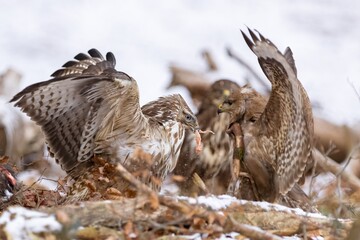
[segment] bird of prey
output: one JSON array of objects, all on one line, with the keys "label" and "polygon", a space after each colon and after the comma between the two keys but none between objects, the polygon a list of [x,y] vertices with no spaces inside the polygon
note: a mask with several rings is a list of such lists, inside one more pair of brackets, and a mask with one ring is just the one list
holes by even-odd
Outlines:
[{"label": "bird of prey", "polygon": [[179,184],[183,194],[193,195],[199,193],[199,189],[196,189],[192,180],[193,173],[197,173],[205,183],[209,191],[216,194],[225,194],[231,177],[230,172],[231,162],[233,154],[233,150],[231,140],[226,131],[230,123],[228,114],[217,115],[218,107],[229,94],[236,89],[240,88],[238,84],[229,80],[222,79],[217,81],[212,84],[205,94],[202,95],[201,103],[197,114],[196,115],[201,129],[210,130],[215,133],[204,135],[202,139],[203,149],[199,155],[194,152],[195,140],[193,134],[186,134],[183,146],[180,155],[178,164],[174,170],[174,174],[184,176],[185,182]]},{"label": "bird of prey", "polygon": [[152,161],[150,173],[161,180],[175,167],[185,135],[185,129],[190,129],[193,133],[199,129],[197,119],[181,96],[176,94],[160,98],[141,107],[139,103],[139,91],[136,81],[127,74],[115,69],[116,60],[112,52],[108,52],[105,59],[97,49],[90,49],[87,54],[80,53],[74,57],[75,59],[64,64],[62,68],[54,72],[50,80],[30,85],[13,97],[12,102],[35,121],[41,127],[46,139],[50,152],[65,171],[72,177],[76,178],[87,171],[88,167],[93,165],[93,156],[99,154],[110,158],[130,169],[135,157],[134,152],[139,149],[151,156]]},{"label": "bird of prey", "polygon": [[254,180],[258,193],[262,200],[274,202],[289,192],[302,177],[307,164],[312,163],[313,127],[313,120],[310,102],[304,89],[297,77],[297,72],[291,49],[287,48],[283,55],[274,44],[259,33],[259,37],[249,29],[251,40],[242,32],[244,38],[247,44],[257,57],[262,69],[272,86],[272,90],[264,110],[258,119],[246,118],[249,104],[251,100],[251,94],[244,94],[244,90],[233,91],[219,108],[220,112],[230,112],[231,121],[236,121],[240,123],[242,129],[246,129],[243,136],[245,148],[243,159],[248,172]]}]

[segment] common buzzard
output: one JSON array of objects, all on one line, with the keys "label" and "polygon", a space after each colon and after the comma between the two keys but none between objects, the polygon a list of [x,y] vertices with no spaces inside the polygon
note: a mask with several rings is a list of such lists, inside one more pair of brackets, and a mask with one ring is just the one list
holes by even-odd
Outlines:
[{"label": "common buzzard", "polygon": [[162,180],[176,165],[185,134],[185,129],[189,129],[194,133],[198,128],[198,121],[182,97],[176,94],[160,98],[141,107],[139,103],[139,91],[136,81],[126,73],[115,70],[115,57],[111,52],[107,53],[106,60],[96,48],[88,51],[89,55],[81,53],[75,56],[75,60],[65,63],[62,68],[52,74],[52,79],[29,86],[15,96],[11,101],[25,113],[42,128],[50,151],[61,166],[71,176],[75,178],[87,171],[88,166],[93,164],[92,159],[95,154],[111,155],[113,159],[127,167],[131,167],[135,150],[140,149],[151,156],[152,162],[150,173]]},{"label": "common buzzard", "polygon": [[215,82],[210,86],[206,93],[201,96],[201,103],[197,114],[196,115],[201,129],[210,130],[215,134],[207,134],[202,138],[203,148],[202,152],[198,154],[194,151],[196,143],[193,134],[186,134],[183,146],[180,155],[178,164],[174,170],[174,174],[184,176],[186,181],[179,184],[183,194],[193,195],[200,193],[194,184],[192,177],[194,173],[198,174],[205,183],[209,191],[216,194],[223,194],[227,192],[227,188],[231,177],[230,171],[233,154],[233,149],[231,140],[226,131],[230,123],[229,115],[225,114],[217,115],[218,107],[227,96],[233,91],[240,88],[238,84],[229,80],[223,79]]},{"label": "common buzzard", "polygon": [[244,94],[244,90],[234,91],[230,95],[219,108],[220,112],[230,112],[231,120],[241,123],[241,128],[246,129],[244,133],[244,143],[245,147],[244,162],[250,175],[252,176],[260,196],[264,200],[272,202],[276,201],[282,196],[286,195],[302,177],[306,167],[312,160],[313,132],[313,120],[310,102],[306,93],[301,83],[297,78],[297,72],[291,50],[287,48],[284,54],[280,53],[274,44],[259,33],[259,38],[250,29],[249,31],[252,41],[242,32],[244,38],[250,49],[254,52],[258,59],[260,66],[272,85],[272,90],[268,101],[264,110],[259,117],[259,119],[247,118],[246,111],[251,100],[248,95]]}]

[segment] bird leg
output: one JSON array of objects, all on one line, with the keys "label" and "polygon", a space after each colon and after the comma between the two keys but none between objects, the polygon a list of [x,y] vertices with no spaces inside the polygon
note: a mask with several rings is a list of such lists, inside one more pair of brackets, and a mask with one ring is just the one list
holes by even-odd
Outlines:
[{"label": "bird leg", "polygon": [[[239,122],[235,122],[230,125],[227,132],[234,140],[233,145],[234,143],[234,149],[232,167],[232,177],[228,192],[232,193],[237,197],[249,200],[255,200],[259,201],[261,200],[258,193],[255,183],[244,162],[244,155],[245,149],[243,137],[243,132]],[[244,178],[248,178],[247,182]]]},{"label": "bird leg", "polygon": [[252,189],[254,196],[256,201],[261,201],[261,198],[260,198],[254,181],[252,177],[249,173],[245,172],[240,172],[239,175],[241,177],[249,179]]},{"label": "bird leg", "polygon": [[228,129],[227,132],[234,140],[233,144],[234,144],[233,162],[232,163],[233,167],[232,168],[232,180],[236,180],[239,176],[239,174],[241,171],[241,163],[243,159],[244,149],[243,135],[241,127],[239,123],[235,122],[236,123],[231,124]]}]

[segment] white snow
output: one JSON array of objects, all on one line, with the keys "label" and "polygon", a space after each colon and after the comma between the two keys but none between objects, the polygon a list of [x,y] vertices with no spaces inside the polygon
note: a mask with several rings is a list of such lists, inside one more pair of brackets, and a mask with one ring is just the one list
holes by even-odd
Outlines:
[{"label": "white snow", "polygon": [[[296,236],[292,236],[290,237],[283,237],[284,240],[300,240],[303,239]],[[317,239],[312,239],[315,240]]]},{"label": "white snow", "polygon": [[127,236],[130,238],[136,238],[138,236],[134,233],[131,233]]},{"label": "white snow", "polygon": [[200,240],[202,239],[202,235],[199,233],[195,233],[197,234],[189,235],[181,235],[181,238],[185,239],[194,240]]},{"label": "white snow", "polygon": [[2,197],[2,201],[5,202],[9,200],[13,195],[14,194],[7,189],[5,189],[4,194],[5,192],[5,196]]},{"label": "white snow", "polygon": [[17,176],[17,178],[20,182],[24,182],[28,185],[30,185],[35,182],[43,188],[45,189],[52,190],[56,190],[58,186],[58,184],[57,179],[60,177],[54,177],[56,176],[44,178],[40,175],[42,174],[38,172],[40,171],[34,170],[28,170],[20,172]]},{"label": "white snow", "polygon": [[[197,234],[187,235],[181,235],[177,237],[181,237],[181,239],[196,240],[208,239],[208,234],[204,234],[196,233]],[[220,237],[216,238],[218,240],[226,240],[237,239],[237,235],[238,236],[241,234],[234,232],[230,232],[232,233],[221,234]]]},{"label": "white snow", "polygon": [[61,223],[57,222],[54,215],[43,213],[37,211],[31,210],[21,207],[10,207],[5,211],[3,212],[0,218],[0,224],[4,224],[4,228],[7,234],[12,237],[12,239],[20,240],[25,239],[23,240],[30,239],[30,233],[39,233],[47,231],[61,231]]},{"label": "white snow", "polygon": [[[205,48],[212,52],[221,70],[214,76],[233,79],[242,84],[249,74],[225,54],[225,47],[229,46],[245,60],[263,77],[261,70],[253,53],[249,50],[241,36],[239,29],[246,30],[245,25],[258,30],[278,46],[280,50],[284,50],[286,46],[290,46],[294,54],[299,76],[312,101],[320,104],[323,109],[314,109],[315,115],[329,118],[338,123],[354,123],[360,120],[360,102],[349,82],[354,84],[356,89],[360,92],[360,13],[360,1],[352,0],[337,1],[311,0],[299,0],[291,1],[281,0],[269,1],[255,0],[251,1],[181,0],[166,1],[154,0],[117,1],[113,0],[105,1],[52,1],[50,5],[47,0],[29,1],[14,0],[10,1],[0,0],[1,5],[0,12],[0,71],[4,71],[7,67],[14,67],[24,75],[23,87],[29,84],[49,79],[50,74],[79,52],[84,52],[94,47],[103,52],[113,51],[117,59],[117,69],[124,71],[135,78],[138,82],[142,104],[166,94],[180,92],[187,100],[191,99],[183,88],[165,89],[170,80],[169,63],[175,62],[196,70],[206,69],[199,52]],[[15,211],[18,228],[26,231],[30,228],[44,229],[47,223],[52,227],[59,226],[54,217],[40,214],[38,221],[28,221],[24,224],[27,214],[37,213],[21,208],[11,208],[0,217],[0,222],[5,223],[5,218],[10,216],[10,211]],[[189,202],[206,204],[216,210],[227,207],[233,202],[246,203],[229,196],[188,198]],[[264,208],[274,208],[305,215],[305,212],[267,203],[255,203]],[[15,225],[13,220],[6,225],[8,229],[14,231]],[[254,84],[255,89],[261,90],[260,85]],[[22,230],[15,233],[22,237]],[[317,217],[325,217],[317,213]]]},{"label": "white snow", "polygon": [[203,204],[210,208],[214,210],[219,210],[223,209],[227,207],[231,204],[235,202],[241,202],[244,200],[238,200],[237,198],[227,195],[221,195],[217,196],[213,195],[208,195],[210,196],[200,196],[196,198],[194,198],[183,196],[176,197],[180,200],[186,200],[191,204]]},{"label": "white snow", "polygon": [[[327,196],[326,195],[327,187],[336,181],[336,176],[334,176],[334,174],[327,172],[323,173],[321,173],[316,176],[317,177],[313,179],[313,183],[311,179],[312,178],[307,178],[303,187],[302,187],[305,193],[309,196],[314,196],[315,199],[320,199]],[[316,194],[315,196],[313,195]]]},{"label": "white snow", "polygon": [[253,202],[251,203],[262,208],[265,210],[273,210],[291,213],[293,213],[300,216],[306,216],[314,218],[327,218],[327,217],[319,213],[312,213],[306,212],[299,208],[290,208],[282,205],[269,203],[267,202]]},{"label": "white snow", "polygon": [[178,195],[179,193],[179,188],[177,184],[172,180],[171,175],[170,175],[166,177],[161,187],[160,194],[165,195]]},{"label": "white snow", "polygon": [[[360,37],[360,2],[355,0],[334,1],[312,0],[301,0],[289,1],[283,0],[267,1],[257,0],[251,1],[181,0],[167,1],[153,0],[118,1],[114,0],[105,1],[55,1],[50,4],[45,0],[31,1],[8,1],[2,0],[0,12],[0,71],[12,66],[19,70],[25,78],[23,86],[48,79],[50,74],[79,52],[85,52],[94,46],[103,52],[113,51],[117,58],[117,69],[127,72],[137,80],[140,90],[142,104],[166,94],[180,92],[189,100],[187,93],[181,88],[175,88],[169,91],[165,90],[170,78],[168,67],[170,62],[176,62],[194,69],[206,69],[200,54],[205,47],[212,52],[222,71],[215,76],[234,79],[243,84],[248,73],[225,54],[225,47],[230,46],[262,76],[261,70],[253,53],[249,50],[241,36],[239,29],[255,28],[271,40],[283,51],[287,45],[292,48],[300,77],[313,102],[321,103],[322,109],[315,109],[316,115],[327,117],[339,123],[350,122],[358,122],[360,118],[360,102],[349,83],[354,83],[356,89],[360,90],[360,45],[358,41]],[[255,84],[256,89],[261,90],[260,85]]]},{"label": "white snow", "polygon": [[[181,200],[185,200],[192,204],[202,204],[216,211],[221,210],[229,206],[233,203],[241,204],[242,206],[250,202],[246,200],[241,200],[229,195],[221,195],[217,196],[211,195],[209,196],[201,196],[194,198],[183,196],[178,196],[177,199]],[[292,213],[302,216],[307,216],[315,218],[328,218],[320,213],[312,213],[306,212],[301,209],[297,208],[292,208],[286,207],[282,205],[265,202],[251,201],[251,205],[252,204],[261,208],[265,210],[273,210],[285,212]]]},{"label": "white snow", "polygon": [[231,233],[222,234],[219,238],[216,239],[219,240],[226,240],[233,239],[237,239],[237,238],[240,234],[235,232],[231,232]]},{"label": "white snow", "polygon": [[4,96],[0,96],[0,126],[5,127],[7,146],[5,150],[6,153],[14,152],[17,153],[17,150],[22,147],[20,146],[16,146],[22,144],[18,142],[24,138],[24,136],[23,132],[16,131],[21,128],[23,128],[22,127],[24,123],[24,119],[22,118],[22,114],[19,109],[14,108],[8,101],[8,99]]}]

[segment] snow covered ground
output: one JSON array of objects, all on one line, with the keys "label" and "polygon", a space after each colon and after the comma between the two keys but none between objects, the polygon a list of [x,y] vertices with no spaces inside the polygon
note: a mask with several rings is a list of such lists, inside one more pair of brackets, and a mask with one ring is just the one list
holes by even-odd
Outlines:
[{"label": "snow covered ground", "polygon": [[[242,83],[246,72],[226,56],[224,47],[229,46],[261,73],[255,57],[247,47],[238,29],[255,28],[271,40],[282,50],[290,45],[294,53],[300,79],[307,90],[312,101],[320,103],[323,110],[316,110],[317,115],[327,117],[339,123],[352,123],[360,121],[360,101],[349,83],[353,83],[360,91],[360,13],[360,2],[355,0],[302,0],[288,1],[284,0],[266,1],[257,0],[251,1],[181,0],[165,1],[158,0],[108,1],[81,0],[51,1],[44,0],[28,1],[13,0],[13,1],[0,0],[0,71],[4,71],[7,67],[14,67],[22,73],[25,80],[22,87],[32,83],[48,79],[50,74],[79,52],[85,52],[94,46],[103,52],[110,51],[114,52],[117,58],[117,69],[127,72],[138,81],[142,104],[169,93],[165,88],[169,81],[170,75],[168,68],[169,62],[175,62],[194,69],[205,69],[199,52],[206,47],[211,51],[221,68],[221,77],[228,77]],[[174,88],[170,92],[182,92],[186,97],[186,92],[179,88]]]}]

